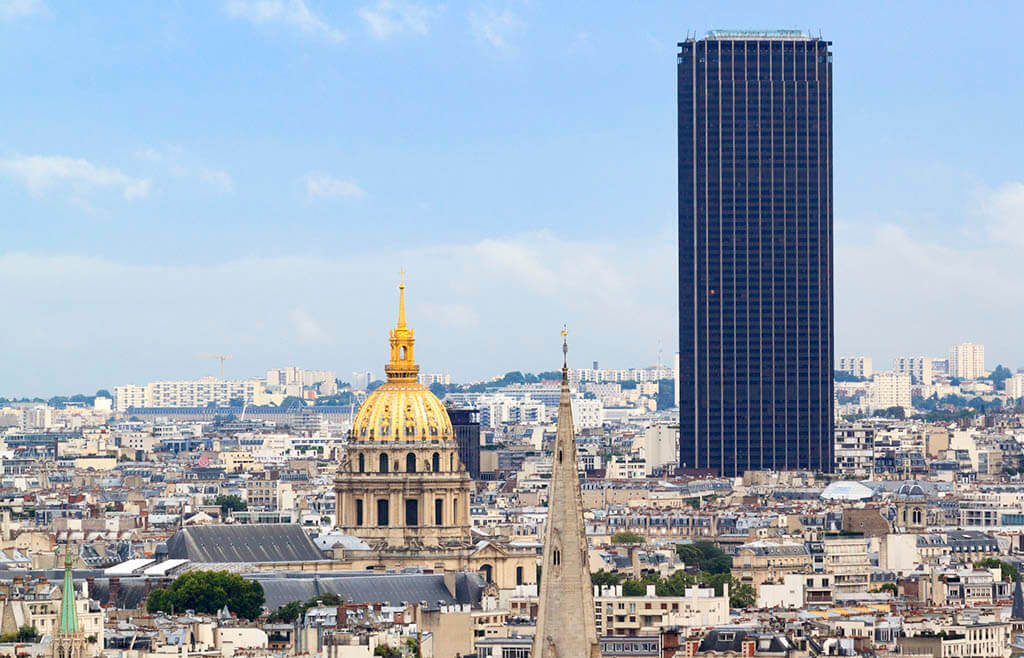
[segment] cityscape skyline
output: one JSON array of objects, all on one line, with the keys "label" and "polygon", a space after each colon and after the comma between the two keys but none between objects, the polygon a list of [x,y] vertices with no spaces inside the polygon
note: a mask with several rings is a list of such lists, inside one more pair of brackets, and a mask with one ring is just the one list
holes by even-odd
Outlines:
[{"label": "cityscape skyline", "polygon": [[[458,5],[406,21],[307,3],[313,22],[255,21],[236,3],[212,6],[202,18],[179,9],[111,8],[86,16],[75,6],[28,2],[0,12],[0,51],[19,64],[0,73],[0,81],[23,101],[0,110],[0,189],[10,209],[0,253],[0,278],[20,322],[4,323],[0,396],[84,393],[118,382],[191,378],[216,372],[191,354],[232,352],[229,372],[250,374],[283,362],[347,372],[375,366],[376,340],[367,326],[391,312],[359,283],[366,277],[395,278],[402,267],[410,270],[410,307],[432,349],[421,356],[426,369],[441,363],[463,382],[514,369],[543,369],[551,335],[568,322],[580,357],[622,367],[654,362],[660,342],[667,363],[676,343],[675,270],[674,110],[670,98],[675,45],[688,27],[800,27],[829,34],[837,49],[836,141],[836,354],[872,354],[882,364],[902,354],[943,354],[950,343],[972,339],[987,344],[990,364],[1024,365],[1024,349],[1013,334],[1024,300],[1013,282],[1012,250],[1019,242],[1024,203],[1013,122],[1020,90],[996,83],[996,72],[978,64],[992,41],[1007,37],[1019,8],[1011,4],[921,12],[922,4],[888,7],[836,8],[826,17],[812,4],[707,9],[655,5],[620,31],[615,6],[561,20],[566,9],[517,5],[486,11]],[[962,57],[908,58],[954,35]],[[366,108],[396,108],[399,97],[419,112],[368,112]],[[371,58],[380,66],[375,81],[358,72]],[[551,317],[550,332],[534,325],[531,317]],[[920,98],[946,98],[920,112]],[[60,43],[53,56],[39,50],[42,43]],[[366,103],[346,103],[355,88]],[[488,364],[467,354],[498,355]],[[367,320],[350,322],[353,307]]]}]

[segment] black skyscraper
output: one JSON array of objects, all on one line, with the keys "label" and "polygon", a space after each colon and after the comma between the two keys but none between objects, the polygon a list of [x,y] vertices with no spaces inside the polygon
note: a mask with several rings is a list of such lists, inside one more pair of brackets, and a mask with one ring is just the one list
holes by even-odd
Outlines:
[{"label": "black skyscraper", "polygon": [[711,31],[704,39],[682,42],[677,60],[679,213],[680,465],[686,469],[708,469],[730,477],[758,469],[832,471],[833,452],[833,311],[832,82],[830,42],[789,30],[766,32]]}]

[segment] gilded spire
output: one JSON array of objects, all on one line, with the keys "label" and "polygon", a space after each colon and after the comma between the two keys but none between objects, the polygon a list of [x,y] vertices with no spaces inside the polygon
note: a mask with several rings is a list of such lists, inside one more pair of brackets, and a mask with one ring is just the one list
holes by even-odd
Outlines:
[{"label": "gilded spire", "polygon": [[66,546],[65,557],[65,571],[59,627],[57,633],[64,635],[73,635],[79,632],[79,627],[72,570],[72,564],[71,543]]},{"label": "gilded spire", "polygon": [[406,328],[405,308],[404,297],[404,271],[400,271],[400,283],[399,288],[400,292],[399,311],[397,328]]},{"label": "gilded spire", "polygon": [[413,358],[414,332],[406,323],[404,292],[404,271],[400,276],[400,290],[398,325],[390,333],[390,359],[385,368],[388,382],[416,382],[419,370]]}]

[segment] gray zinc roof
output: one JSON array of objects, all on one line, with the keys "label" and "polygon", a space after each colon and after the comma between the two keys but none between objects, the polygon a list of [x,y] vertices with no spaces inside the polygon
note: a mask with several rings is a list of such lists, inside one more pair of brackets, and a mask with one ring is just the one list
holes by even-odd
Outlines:
[{"label": "gray zinc roof", "polygon": [[212,525],[189,527],[178,530],[167,542],[168,558],[187,559],[195,563],[255,563],[278,562],[306,562],[323,560],[324,556],[300,525],[292,524],[254,524],[250,525]]}]

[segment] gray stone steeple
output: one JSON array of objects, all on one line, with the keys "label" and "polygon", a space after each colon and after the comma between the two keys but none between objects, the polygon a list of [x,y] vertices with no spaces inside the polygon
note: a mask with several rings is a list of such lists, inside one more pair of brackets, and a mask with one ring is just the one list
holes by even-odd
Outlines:
[{"label": "gray stone steeple", "polygon": [[[533,658],[601,658],[594,617],[593,589],[591,581],[581,493],[579,481],[569,388],[567,363],[563,362],[562,381],[551,477],[548,493],[548,510],[545,532],[537,624],[532,654]],[[566,333],[563,329],[563,354],[567,354]]]}]

